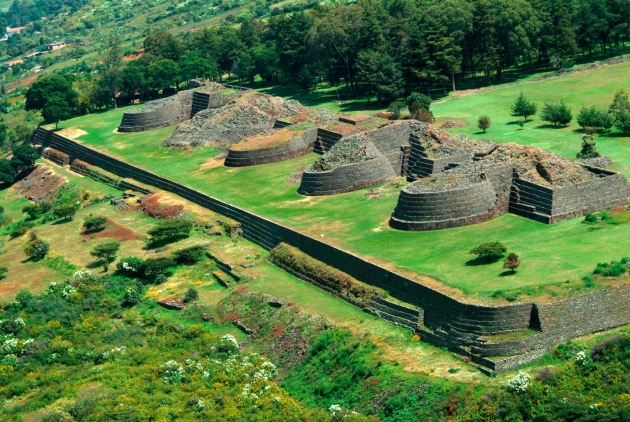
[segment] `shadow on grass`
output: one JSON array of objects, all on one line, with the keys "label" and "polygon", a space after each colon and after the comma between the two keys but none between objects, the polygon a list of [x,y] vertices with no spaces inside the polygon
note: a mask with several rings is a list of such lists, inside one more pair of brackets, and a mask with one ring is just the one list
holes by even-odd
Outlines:
[{"label": "shadow on grass", "polygon": [[53,225],[59,225],[71,222],[74,219],[68,219],[62,218],[57,220],[50,224]]},{"label": "shadow on grass", "polygon": [[499,274],[499,277],[505,277],[514,275],[517,273],[510,270],[506,270]]},{"label": "shadow on grass", "polygon": [[145,250],[149,250],[163,247],[171,243],[177,242],[177,241],[185,239],[189,237],[189,235],[180,235],[175,237],[167,239],[158,240],[151,242],[150,242],[142,249]]},{"label": "shadow on grass", "polygon": [[471,259],[467,261],[466,260],[465,266],[479,266],[491,264],[496,262],[500,260],[502,257],[493,258],[489,259],[485,257],[476,257],[478,258]]},{"label": "shadow on grass", "polygon": [[541,124],[537,126],[536,125],[535,129],[562,129],[566,127],[557,125],[550,124]]},{"label": "shadow on grass", "polygon": [[35,263],[40,262],[46,257],[28,257],[28,258],[21,261],[19,261],[23,264],[30,263]]}]

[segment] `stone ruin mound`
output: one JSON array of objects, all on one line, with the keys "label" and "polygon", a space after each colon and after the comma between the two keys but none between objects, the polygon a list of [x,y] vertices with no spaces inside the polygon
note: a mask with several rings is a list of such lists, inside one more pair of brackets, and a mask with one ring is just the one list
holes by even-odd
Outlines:
[{"label": "stone ruin mound", "polygon": [[462,127],[468,126],[467,125],[467,123],[463,121],[459,120],[446,120],[440,127],[443,129]]},{"label": "stone ruin mound", "polygon": [[20,195],[27,199],[38,203],[44,201],[52,201],[55,197],[57,193],[68,180],[56,174],[50,167],[40,164],[27,176],[13,186],[19,191]]},{"label": "stone ruin mound", "polygon": [[331,149],[318,159],[309,167],[308,171],[315,172],[322,172],[329,171],[346,164],[356,163],[372,159],[379,156],[379,152],[373,144],[364,133],[359,133],[340,139]]},{"label": "stone ruin mound", "polygon": [[195,146],[211,144],[228,147],[244,138],[255,135],[271,133],[276,120],[289,118],[309,110],[297,101],[284,99],[252,91],[244,94],[235,100],[218,109],[209,109],[198,112],[192,119],[179,125],[171,137],[164,141],[163,146]]}]

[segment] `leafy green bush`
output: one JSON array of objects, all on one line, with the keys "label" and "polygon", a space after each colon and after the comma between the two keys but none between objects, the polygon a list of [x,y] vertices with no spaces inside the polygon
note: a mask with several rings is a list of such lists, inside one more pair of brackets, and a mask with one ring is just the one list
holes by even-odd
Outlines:
[{"label": "leafy green bush", "polygon": [[508,250],[502,243],[498,242],[489,242],[480,245],[472,249],[469,253],[470,254],[476,255],[480,258],[485,258],[486,261],[490,261],[495,260],[501,257]]},{"label": "leafy green bush", "polygon": [[150,258],[144,261],[143,270],[144,276],[150,277],[160,275],[165,275],[169,276],[172,275],[173,269],[178,264],[171,258],[161,257],[159,258]]},{"label": "leafy green bush", "polygon": [[184,302],[187,303],[197,300],[199,296],[197,290],[193,288],[189,288],[186,292],[184,298]]},{"label": "leafy green bush", "polygon": [[9,230],[9,237],[12,239],[23,236],[27,231],[31,229],[34,225],[32,222],[26,221],[21,221],[13,225]]},{"label": "leafy green bush", "polygon": [[622,261],[612,261],[609,263],[598,263],[593,273],[594,274],[601,275],[607,277],[618,277],[627,271],[627,265],[630,261],[628,258],[622,258]]},{"label": "leafy green bush", "polygon": [[143,274],[144,268],[144,260],[138,257],[134,256],[128,256],[120,259],[116,265],[117,267],[117,271],[122,274],[130,277],[134,277]]},{"label": "leafy green bush", "polygon": [[103,230],[107,222],[107,218],[100,216],[92,216],[90,215],[84,219],[84,223],[83,226],[86,232],[94,232],[98,231]]},{"label": "leafy green bush", "polygon": [[585,216],[584,221],[590,223],[596,223],[598,222],[598,218],[596,214],[588,212]]},{"label": "leafy green bush", "polygon": [[196,245],[198,246],[194,246],[179,250],[173,253],[172,258],[179,264],[193,264],[198,262],[203,259],[204,253],[204,247]]},{"label": "leafy green bush", "polygon": [[174,219],[170,220],[161,220],[151,229],[147,232],[150,237],[152,242],[167,240],[172,240],[179,237],[188,236],[193,226],[192,222],[190,220],[178,219]]}]

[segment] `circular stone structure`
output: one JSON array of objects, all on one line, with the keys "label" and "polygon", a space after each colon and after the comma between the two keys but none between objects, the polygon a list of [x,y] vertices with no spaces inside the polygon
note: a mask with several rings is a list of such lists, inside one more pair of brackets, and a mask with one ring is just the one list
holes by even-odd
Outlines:
[{"label": "circular stone structure", "polygon": [[402,189],[398,202],[390,220],[390,225],[394,228],[405,230],[424,231],[458,227],[483,221],[494,217],[491,211],[497,202],[497,194],[491,182],[480,175],[479,180],[460,179],[452,183],[443,183],[435,186],[431,183],[418,184],[414,183],[409,185]]}]

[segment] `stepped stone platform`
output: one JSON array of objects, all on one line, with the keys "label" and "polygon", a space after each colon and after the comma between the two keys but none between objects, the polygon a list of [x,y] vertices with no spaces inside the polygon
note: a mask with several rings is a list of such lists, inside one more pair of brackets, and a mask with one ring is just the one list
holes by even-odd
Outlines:
[{"label": "stepped stone platform", "polygon": [[[382,267],[351,253],[273,221],[127,163],[119,159],[84,146],[78,141],[69,139],[40,127],[31,141],[43,148],[52,148],[69,156],[72,162],[77,159],[92,166],[97,166],[120,177],[130,178],[151,186],[169,191],[240,223],[243,237],[270,251],[283,242],[323,263],[347,274],[363,283],[389,292],[389,296],[410,306],[372,301],[371,311],[419,334],[422,340],[467,356],[490,374],[511,369],[541,357],[556,344],[584,334],[605,330],[630,323],[630,284],[626,282],[590,293],[562,300],[529,302],[495,306],[470,302],[454,298],[418,281]],[[492,188],[497,194],[497,212],[501,211],[511,202],[514,173],[525,187],[530,183],[552,191],[551,197],[542,195],[536,200],[542,204],[548,201],[548,208],[562,215],[575,207],[571,201],[555,202],[556,195],[574,198],[579,194],[592,194],[592,189],[604,189],[610,179],[619,179],[617,174],[595,167],[564,168],[545,166],[545,161],[541,159],[541,169],[555,170],[546,186],[530,171],[537,168],[506,160],[500,166],[496,161],[486,167],[473,167],[481,171],[462,173],[478,177],[472,179],[472,184],[482,184],[481,188],[474,190],[478,211],[489,205],[487,192]],[[481,157],[497,150],[474,144],[472,149]],[[627,183],[626,179],[617,181],[624,197]],[[447,173],[468,164],[464,163],[443,173]],[[371,152],[381,153],[376,147]],[[600,204],[594,198],[592,204]],[[435,189],[426,192],[440,192]]]}]

